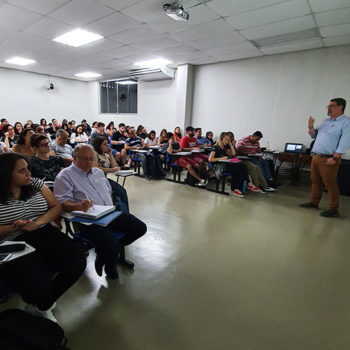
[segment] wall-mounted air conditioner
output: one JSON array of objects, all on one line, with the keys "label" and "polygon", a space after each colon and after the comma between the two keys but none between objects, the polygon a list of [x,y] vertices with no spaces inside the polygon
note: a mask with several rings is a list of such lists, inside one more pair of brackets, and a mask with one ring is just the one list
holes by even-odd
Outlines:
[{"label": "wall-mounted air conditioner", "polygon": [[168,67],[164,67],[160,68],[150,68],[135,70],[134,70],[128,73],[131,78],[135,78],[141,81],[156,81],[161,80],[174,79],[175,75],[176,69]]}]

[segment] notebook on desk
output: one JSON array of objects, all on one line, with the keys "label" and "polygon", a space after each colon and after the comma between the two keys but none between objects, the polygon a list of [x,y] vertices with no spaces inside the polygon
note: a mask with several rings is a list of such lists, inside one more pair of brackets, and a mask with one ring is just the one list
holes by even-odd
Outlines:
[{"label": "notebook on desk", "polygon": [[285,146],[284,153],[302,153],[303,149],[303,144],[295,143],[286,143]]},{"label": "notebook on desk", "polygon": [[87,218],[95,220],[100,218],[116,210],[115,206],[107,206],[97,205],[95,204],[85,212],[83,211],[72,211],[71,214],[75,215],[75,216]]}]

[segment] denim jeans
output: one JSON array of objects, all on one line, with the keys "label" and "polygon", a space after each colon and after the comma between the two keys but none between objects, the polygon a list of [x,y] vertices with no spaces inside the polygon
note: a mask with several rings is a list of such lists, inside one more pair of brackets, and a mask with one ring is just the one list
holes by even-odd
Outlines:
[{"label": "denim jeans", "polygon": [[266,160],[262,159],[260,161],[257,159],[253,158],[248,160],[255,164],[259,167],[263,175],[266,180],[272,180],[272,176],[270,171],[268,163]]}]

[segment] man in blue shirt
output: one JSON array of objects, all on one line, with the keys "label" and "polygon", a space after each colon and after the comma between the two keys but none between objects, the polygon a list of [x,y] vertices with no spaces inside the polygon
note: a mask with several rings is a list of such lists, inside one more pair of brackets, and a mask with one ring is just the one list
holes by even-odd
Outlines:
[{"label": "man in blue shirt", "polygon": [[310,202],[300,204],[301,207],[308,208],[314,208],[318,209],[319,202],[322,195],[322,183],[327,187],[329,198],[329,209],[321,212],[321,216],[328,217],[334,217],[339,215],[338,211],[339,203],[339,191],[337,181],[337,174],[341,160],[342,154],[345,154],[350,147],[350,118],[344,115],[344,111],[346,106],[346,101],[342,98],[333,98],[328,105],[328,117],[316,128],[314,128],[314,118],[310,117],[308,122],[309,134],[315,141],[311,151],[313,155],[312,159],[311,170],[312,190]]},{"label": "man in blue shirt", "polygon": [[195,137],[197,140],[198,146],[201,148],[210,147],[212,146],[210,142],[207,138],[202,136],[202,129],[200,128],[196,128],[195,131]]}]

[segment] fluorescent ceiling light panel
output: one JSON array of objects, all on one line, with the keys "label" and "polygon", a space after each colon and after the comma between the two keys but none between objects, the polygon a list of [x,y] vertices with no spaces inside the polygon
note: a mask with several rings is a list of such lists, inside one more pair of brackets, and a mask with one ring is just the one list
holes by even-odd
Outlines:
[{"label": "fluorescent ceiling light panel", "polygon": [[91,72],[81,72],[83,73],[79,73],[75,74],[75,76],[83,78],[94,78],[102,76],[102,74]]},{"label": "fluorescent ceiling light panel", "polygon": [[30,59],[28,59],[16,56],[16,57],[11,58],[5,61],[6,63],[11,64],[17,65],[24,66],[35,63],[37,61]]},{"label": "fluorescent ceiling light panel", "polygon": [[78,28],[78,29],[73,30],[51,40],[71,46],[75,47],[79,47],[95,41],[99,40],[103,38],[103,36]]},{"label": "fluorescent ceiling light panel", "polygon": [[154,59],[145,61],[140,61],[133,64],[142,68],[158,68],[163,67],[169,64],[173,63],[174,62],[161,58],[156,58],[158,59]]}]

